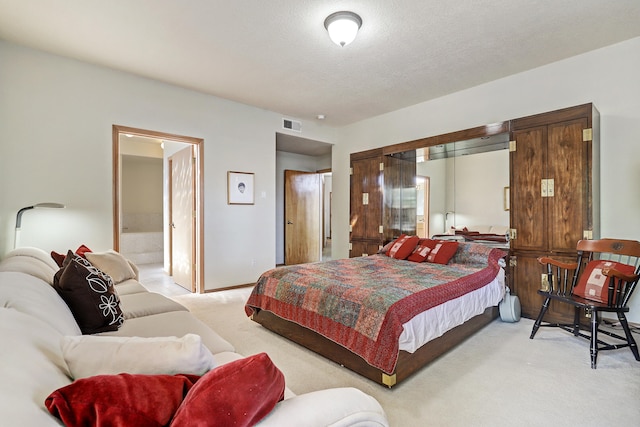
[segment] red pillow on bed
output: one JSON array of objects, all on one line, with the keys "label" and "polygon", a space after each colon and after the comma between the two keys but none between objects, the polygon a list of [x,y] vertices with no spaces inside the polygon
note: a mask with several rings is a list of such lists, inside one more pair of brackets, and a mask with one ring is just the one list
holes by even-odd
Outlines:
[{"label": "red pillow on bed", "polygon": [[587,299],[604,303],[608,303],[608,294],[609,278],[602,273],[602,269],[614,269],[628,275],[636,274],[633,266],[612,261],[600,260],[592,260],[587,265],[581,275],[578,282],[573,291],[573,294]]},{"label": "red pillow on bed", "polygon": [[386,255],[394,258],[404,260],[412,253],[416,246],[419,240],[418,236],[409,236],[402,234],[393,244],[387,252]]},{"label": "red pillow on bed", "polygon": [[408,261],[421,262],[425,261],[428,255],[436,244],[429,244],[434,241],[428,239],[420,239],[416,247],[410,255],[409,254]]},{"label": "red pillow on bed", "polygon": [[430,245],[431,249],[427,256],[426,261],[428,262],[440,264],[447,264],[450,260],[455,254],[458,248],[458,241],[431,240],[428,244]]}]

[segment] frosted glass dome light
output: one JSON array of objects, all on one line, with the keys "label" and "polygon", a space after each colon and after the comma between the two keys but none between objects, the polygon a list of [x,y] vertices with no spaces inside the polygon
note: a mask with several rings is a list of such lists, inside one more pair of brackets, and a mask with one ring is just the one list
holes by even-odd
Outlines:
[{"label": "frosted glass dome light", "polygon": [[332,41],[338,45],[343,47],[352,42],[355,38],[359,29],[362,24],[362,19],[356,13],[345,11],[333,13],[326,18],[324,24]]}]

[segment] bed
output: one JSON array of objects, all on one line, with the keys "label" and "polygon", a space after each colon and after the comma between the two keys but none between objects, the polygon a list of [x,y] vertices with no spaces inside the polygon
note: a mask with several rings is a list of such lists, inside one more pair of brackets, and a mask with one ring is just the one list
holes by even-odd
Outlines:
[{"label": "bed", "polygon": [[381,253],[370,256],[275,268],[261,275],[245,305],[246,314],[265,327],[305,347],[382,385],[392,387],[495,319],[498,314],[497,306],[504,296],[504,272],[501,259],[507,254],[498,249],[476,243],[460,242],[454,255],[446,265],[397,259]]}]

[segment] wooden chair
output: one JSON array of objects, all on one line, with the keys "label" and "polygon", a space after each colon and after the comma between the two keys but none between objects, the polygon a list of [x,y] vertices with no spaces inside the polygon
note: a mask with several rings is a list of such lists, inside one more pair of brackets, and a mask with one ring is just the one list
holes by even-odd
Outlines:
[{"label": "wooden chair", "polygon": [[[629,309],[627,305],[640,277],[640,242],[631,240],[603,239],[599,240],[582,240],[577,243],[577,263],[562,262],[546,257],[537,258],[539,262],[545,266],[549,285],[547,289],[538,291],[545,299],[529,338],[533,339],[540,326],[558,327],[590,341],[591,367],[596,368],[598,351],[629,347],[636,359],[640,362],[640,356],[637,345],[631,333],[625,314]],[[572,305],[575,309],[573,324],[543,323],[543,319],[551,300]],[[615,313],[624,332],[625,338],[607,329],[600,329],[601,312]],[[580,315],[583,309],[590,314],[590,334],[580,330]],[[613,338],[615,345],[597,338],[599,332]]]}]

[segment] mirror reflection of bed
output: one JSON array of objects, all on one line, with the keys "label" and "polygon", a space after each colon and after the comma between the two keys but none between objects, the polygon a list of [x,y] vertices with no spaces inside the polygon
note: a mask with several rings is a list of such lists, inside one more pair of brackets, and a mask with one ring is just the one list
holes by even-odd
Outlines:
[{"label": "mirror reflection of bed", "polygon": [[428,177],[428,187],[429,200],[427,213],[422,213],[418,202],[416,223],[429,230],[429,236],[448,235],[455,235],[455,230],[465,230],[477,232],[481,234],[496,234],[505,235],[509,224],[509,211],[505,210],[504,189],[509,186],[509,152],[508,147],[509,135],[505,133],[482,138],[455,142],[416,150],[417,199],[420,200],[420,182],[417,177]]}]

